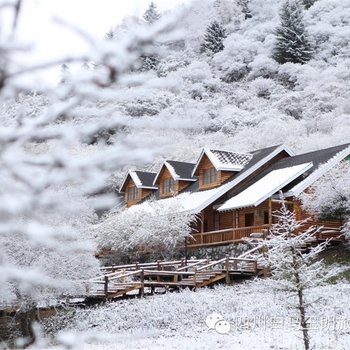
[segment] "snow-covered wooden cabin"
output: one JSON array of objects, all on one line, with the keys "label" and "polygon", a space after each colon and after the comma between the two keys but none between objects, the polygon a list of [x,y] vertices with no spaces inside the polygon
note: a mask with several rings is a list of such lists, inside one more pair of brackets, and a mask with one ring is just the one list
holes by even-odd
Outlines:
[{"label": "snow-covered wooden cabin", "polygon": [[[241,153],[216,150],[203,149],[196,164],[170,161],[165,161],[160,170],[154,177],[152,185],[152,190],[156,198],[165,206],[176,200],[182,210],[197,214],[198,219],[193,228],[193,239],[190,243],[193,247],[222,244],[236,241],[249,236],[253,233],[265,234],[274,220],[273,212],[280,207],[279,191],[283,192],[287,206],[296,212],[298,220],[313,216],[303,211],[298,197],[301,193],[307,190],[314,182],[340,162],[350,156],[350,144],[338,146],[304,154],[296,155],[285,145],[274,146],[245,153]],[[342,223],[339,219],[330,221],[310,222],[330,228],[339,228]],[[126,201],[127,206],[141,202],[144,197],[139,196],[139,200],[134,202]],[[128,186],[125,179],[121,189],[127,194]]]},{"label": "snow-covered wooden cabin", "polygon": [[125,203],[127,207],[137,204],[149,196],[153,193],[158,190],[158,187],[153,184],[155,178],[157,174],[155,173],[139,171],[133,171],[129,170],[124,179],[122,184],[120,188],[120,192],[124,193],[124,197]]}]

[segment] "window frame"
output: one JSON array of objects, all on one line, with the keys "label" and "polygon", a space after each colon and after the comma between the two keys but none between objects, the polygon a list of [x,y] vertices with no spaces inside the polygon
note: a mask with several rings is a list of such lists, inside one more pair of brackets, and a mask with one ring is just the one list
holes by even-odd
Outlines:
[{"label": "window frame", "polygon": [[172,178],[164,178],[162,182],[162,193],[170,193],[175,192],[175,180]]},{"label": "window frame", "polygon": [[132,201],[139,200],[140,196],[139,198],[140,193],[139,189],[135,186],[130,186],[132,187],[128,187],[127,194],[127,199],[128,201]]},{"label": "window frame", "polygon": [[206,185],[211,184],[216,182],[217,178],[217,172],[215,168],[216,167],[210,167],[212,168],[204,169],[203,170],[202,185]]}]

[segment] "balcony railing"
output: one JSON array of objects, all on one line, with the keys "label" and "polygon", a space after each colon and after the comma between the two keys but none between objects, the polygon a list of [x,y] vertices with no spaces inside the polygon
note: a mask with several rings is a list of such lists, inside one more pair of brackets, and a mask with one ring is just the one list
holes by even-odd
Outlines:
[{"label": "balcony railing", "polygon": [[189,247],[212,245],[225,243],[236,242],[240,240],[244,237],[249,237],[253,233],[262,233],[266,235],[270,226],[271,225],[261,225],[259,226],[253,226],[237,228],[233,228],[209,232],[197,233],[192,234],[192,238],[189,242]]}]

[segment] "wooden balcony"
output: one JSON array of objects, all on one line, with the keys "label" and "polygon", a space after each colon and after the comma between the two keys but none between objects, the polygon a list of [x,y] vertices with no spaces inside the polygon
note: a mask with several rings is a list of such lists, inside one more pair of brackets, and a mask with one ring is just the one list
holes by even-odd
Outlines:
[{"label": "wooden balcony", "polygon": [[216,231],[197,233],[192,234],[192,239],[188,243],[189,248],[193,248],[202,246],[219,245],[232,243],[237,242],[241,240],[245,237],[249,237],[253,233],[263,233],[266,237],[270,225],[262,225],[260,226],[255,226],[243,227],[239,228],[227,229]]}]

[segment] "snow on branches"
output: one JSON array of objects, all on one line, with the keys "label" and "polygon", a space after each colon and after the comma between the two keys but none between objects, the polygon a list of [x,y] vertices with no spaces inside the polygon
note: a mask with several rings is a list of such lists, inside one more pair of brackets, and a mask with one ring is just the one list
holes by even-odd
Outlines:
[{"label": "snow on branches", "polygon": [[281,209],[274,214],[278,221],[270,230],[270,234],[268,259],[273,279],[277,281],[276,288],[297,296],[297,302],[293,303],[291,301],[291,306],[298,310],[300,322],[300,328],[303,334],[304,348],[306,350],[310,349],[310,340],[308,316],[308,308],[318,301],[308,293],[309,289],[315,287],[325,284],[330,278],[338,275],[343,269],[333,266],[326,266],[320,257],[320,253],[324,250],[328,243],[327,241],[311,247],[311,244],[314,240],[314,235],[317,231],[315,227],[310,227],[305,230],[303,228],[307,221],[297,221],[294,213],[289,211],[282,199]]},{"label": "snow on branches", "polygon": [[163,205],[162,201],[148,201],[125,210],[110,214],[104,219],[102,223],[96,226],[96,230],[100,249],[110,249],[118,254],[125,254],[132,258],[140,257],[143,253],[160,254],[164,257],[175,256],[178,252],[179,245],[183,245],[186,238],[191,236],[191,224],[195,219],[195,215],[185,212],[179,203],[175,199],[167,203],[167,205]]}]

